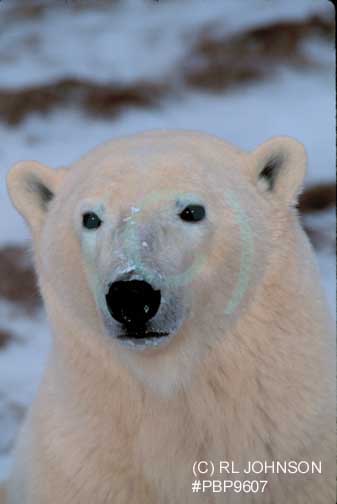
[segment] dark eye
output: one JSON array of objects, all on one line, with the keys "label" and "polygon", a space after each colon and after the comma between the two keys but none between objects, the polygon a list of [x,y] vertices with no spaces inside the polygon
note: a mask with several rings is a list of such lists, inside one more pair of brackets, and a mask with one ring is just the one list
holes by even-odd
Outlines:
[{"label": "dark eye", "polygon": [[184,209],[179,215],[182,220],[188,222],[195,223],[193,222],[198,222],[204,219],[206,212],[204,206],[200,205],[189,205],[184,208]]},{"label": "dark eye", "polygon": [[88,212],[83,215],[83,221],[82,219],[83,225],[84,227],[88,229],[96,229],[100,226],[102,222],[100,218],[93,212]]}]

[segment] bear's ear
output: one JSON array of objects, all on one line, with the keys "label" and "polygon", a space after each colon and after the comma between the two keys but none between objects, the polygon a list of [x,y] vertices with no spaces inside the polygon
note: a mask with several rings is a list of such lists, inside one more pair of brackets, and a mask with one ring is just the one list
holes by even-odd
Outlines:
[{"label": "bear's ear", "polygon": [[8,174],[7,179],[8,190],[12,201],[14,205],[19,212],[26,220],[34,232],[38,231],[42,225],[49,206],[62,179],[66,173],[66,169],[52,169],[44,165],[34,161],[24,161],[18,163],[12,167]]},{"label": "bear's ear", "polygon": [[306,171],[307,158],[304,146],[299,142],[289,137],[274,137],[260,146],[251,154],[252,158],[251,173],[254,182],[262,192],[273,194],[283,201],[288,205],[292,205],[296,204],[298,194],[300,193]]}]

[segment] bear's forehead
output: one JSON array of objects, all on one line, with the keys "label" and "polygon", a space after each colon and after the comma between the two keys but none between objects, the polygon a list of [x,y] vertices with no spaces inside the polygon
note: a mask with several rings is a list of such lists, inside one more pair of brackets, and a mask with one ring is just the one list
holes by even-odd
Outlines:
[{"label": "bear's forehead", "polygon": [[70,167],[62,192],[62,199],[74,205],[81,200],[98,200],[116,205],[125,202],[136,201],[150,195],[166,193],[175,194],[191,194],[207,199],[207,194],[222,190],[225,187],[237,187],[241,184],[245,164],[248,158],[246,153],[215,137],[200,133],[176,132],[161,132],[155,131],[111,141],[96,148]]},{"label": "bear's forehead", "polygon": [[198,174],[202,176],[211,169],[221,169],[239,164],[244,153],[231,145],[217,138],[202,133],[188,132],[173,132],[155,131],[110,141],[91,151],[77,162],[71,168],[91,178],[96,175],[108,177],[129,176],[142,176],[161,177],[166,173],[179,179],[187,174],[195,178]]}]

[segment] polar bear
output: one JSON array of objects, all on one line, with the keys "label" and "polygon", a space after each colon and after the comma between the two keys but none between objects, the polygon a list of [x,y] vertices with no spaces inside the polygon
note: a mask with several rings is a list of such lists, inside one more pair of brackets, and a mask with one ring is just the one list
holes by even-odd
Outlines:
[{"label": "polar bear", "polygon": [[311,249],[297,218],[296,201],[305,175],[306,157],[303,145],[288,137],[275,137],[248,153],[205,133],[184,131],[154,131],[113,140],[95,149],[68,168],[59,170],[31,161],[17,163],[8,174],[8,187],[13,203],[30,225],[39,284],[55,339],[42,384],[19,437],[8,492],[8,504],[174,504],[189,503],[333,504],[335,500],[335,357],[334,334]]}]

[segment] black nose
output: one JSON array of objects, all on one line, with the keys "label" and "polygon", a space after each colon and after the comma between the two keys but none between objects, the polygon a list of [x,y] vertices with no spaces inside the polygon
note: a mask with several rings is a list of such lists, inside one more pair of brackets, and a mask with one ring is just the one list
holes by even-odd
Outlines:
[{"label": "black nose", "polygon": [[136,280],[118,281],[112,283],[106,296],[106,300],[109,311],[112,317],[119,322],[127,326],[140,327],[145,325],[157,312],[159,308],[161,300],[161,295],[159,290],[155,290],[150,284],[144,281]]}]

